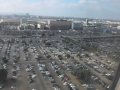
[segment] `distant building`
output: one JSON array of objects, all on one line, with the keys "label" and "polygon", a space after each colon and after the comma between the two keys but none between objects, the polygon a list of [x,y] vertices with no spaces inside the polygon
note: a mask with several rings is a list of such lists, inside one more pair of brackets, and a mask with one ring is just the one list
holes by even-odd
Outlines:
[{"label": "distant building", "polygon": [[86,21],[86,25],[89,25],[89,22],[87,18]]},{"label": "distant building", "polygon": [[47,23],[43,21],[39,21],[39,23],[38,21],[36,25],[35,23],[35,29],[41,29],[39,30],[49,29],[48,24]]},{"label": "distant building", "polygon": [[37,29],[41,29],[41,24],[36,24],[35,27]]},{"label": "distant building", "polygon": [[77,30],[82,30],[83,28],[83,26],[81,22],[73,22],[72,25],[72,29]]},{"label": "distant building", "polygon": [[50,25],[50,30],[68,30],[72,28],[72,21],[62,20],[58,20],[54,21],[50,21],[49,27]]},{"label": "distant building", "polygon": [[120,30],[120,26],[117,26],[117,29]]},{"label": "distant building", "polygon": [[15,19],[4,19],[6,20],[3,19],[0,23],[0,29],[3,30],[18,30],[20,25],[20,20],[15,20],[17,19],[13,20]]},{"label": "distant building", "polygon": [[96,29],[96,26],[94,25],[89,25],[87,26],[83,26],[83,30],[92,30]]}]

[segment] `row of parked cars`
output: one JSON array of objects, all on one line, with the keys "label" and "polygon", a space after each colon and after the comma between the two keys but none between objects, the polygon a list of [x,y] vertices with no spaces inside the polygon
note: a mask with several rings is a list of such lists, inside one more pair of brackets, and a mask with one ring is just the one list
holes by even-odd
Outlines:
[{"label": "row of parked cars", "polygon": [[51,66],[56,73],[59,78],[60,78],[63,83],[63,85],[67,86],[69,90],[77,90],[76,86],[72,83],[71,84],[70,79],[61,68],[57,63],[58,62],[53,61],[52,63],[51,61]]},{"label": "row of parked cars", "polygon": [[49,80],[52,84],[53,89],[56,90],[60,90],[60,87],[56,82],[54,78],[46,66],[47,65],[43,63],[39,63],[38,65],[38,69],[39,69],[44,78],[44,79]]},{"label": "row of parked cars", "polygon": [[[93,81],[93,82],[98,84],[106,88],[109,88],[109,85],[107,84],[99,78],[99,77],[92,73],[91,76],[91,81]],[[94,64],[89,62],[85,62],[85,64],[92,68],[97,72],[101,74],[104,74],[104,72],[99,69],[101,68],[99,68],[95,65]]]}]

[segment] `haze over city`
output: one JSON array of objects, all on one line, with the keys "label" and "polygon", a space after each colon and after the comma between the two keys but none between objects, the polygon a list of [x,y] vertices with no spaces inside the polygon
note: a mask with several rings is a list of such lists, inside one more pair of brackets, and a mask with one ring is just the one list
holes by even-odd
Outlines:
[{"label": "haze over city", "polygon": [[0,14],[20,14],[29,13],[34,15],[38,15],[53,16],[64,16],[77,17],[81,17],[98,18],[103,18],[116,19],[120,18],[120,14],[119,9],[120,9],[119,0],[0,0],[0,5],[1,11],[0,9]]}]

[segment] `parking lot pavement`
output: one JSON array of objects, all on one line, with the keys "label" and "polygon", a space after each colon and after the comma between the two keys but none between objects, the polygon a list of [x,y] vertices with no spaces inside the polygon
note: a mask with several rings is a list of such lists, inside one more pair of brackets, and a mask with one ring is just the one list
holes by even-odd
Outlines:
[{"label": "parking lot pavement", "polygon": [[[40,62],[43,63],[47,64],[46,65],[46,66],[53,77],[56,84],[58,84],[60,88],[60,90],[68,90],[68,88],[67,87],[63,85],[63,83],[58,77],[54,70],[52,68],[50,64],[49,63],[53,60],[48,60],[47,59],[44,55],[44,58],[46,58],[46,60],[41,60]],[[36,49],[38,50],[39,54],[42,54],[43,57],[43,53],[40,49],[41,48]]]},{"label": "parking lot pavement", "polygon": [[[3,89],[4,90],[53,90],[53,89],[51,84],[44,80],[43,76],[39,73],[39,71],[37,67],[37,63],[36,61],[32,61],[36,59],[32,58],[30,59],[32,60],[27,61],[25,61],[26,56],[24,52],[23,51],[23,47],[25,46],[19,46],[15,44],[13,44],[9,47],[11,47],[10,50],[10,54],[9,61],[7,67],[8,73],[8,77],[6,85]],[[30,82],[29,78],[28,78],[30,74],[33,75],[31,72],[27,72],[26,70],[26,66],[30,64],[31,64],[35,66],[34,71],[37,73],[35,74],[36,76],[33,83],[31,85]],[[5,43],[1,49],[1,55],[5,57],[6,55],[5,53],[7,49],[7,44],[6,45]],[[18,58],[20,55],[20,59],[15,63],[14,61],[18,55]],[[14,77],[13,75],[13,71],[17,73]],[[16,49],[18,49],[18,52],[16,52]],[[16,48],[17,47],[19,48]]]},{"label": "parking lot pavement", "polygon": [[[60,69],[65,72],[63,74],[66,74],[67,76],[68,72],[67,72],[67,68],[64,67],[64,66],[61,65],[61,63],[59,62],[59,60],[57,60],[57,58],[54,58],[54,56],[52,57],[52,54],[50,54],[52,58],[51,59],[49,59],[50,61],[49,61],[49,64],[48,61],[46,62],[47,66],[51,72],[53,73],[54,77],[56,77],[56,81],[58,81],[59,85],[61,85],[63,87],[62,90],[63,90],[63,88],[64,88],[64,90],[69,90],[69,88],[65,86],[65,87],[63,87],[63,86],[66,83],[67,86],[67,83],[63,81],[62,81],[62,84],[61,84],[61,78],[57,78],[60,77],[60,75],[57,75],[55,71],[56,71],[56,69],[53,69],[54,65],[52,67],[51,64],[52,62],[56,62],[56,65],[55,66],[57,67],[57,64],[58,64],[60,70]],[[77,86],[75,90],[77,89],[79,90],[80,89],[80,90],[87,90],[81,86],[80,84],[77,84],[81,82],[76,83],[75,79],[76,80],[76,77],[74,78],[75,80],[73,80],[73,78],[70,78],[70,81],[68,81],[68,83],[71,82],[75,83],[76,86]],[[38,48],[38,51],[40,51],[40,53],[43,53],[44,51],[43,51],[43,48],[42,49]],[[53,60],[52,58],[54,58]],[[61,76],[62,76],[62,75]],[[74,81],[75,81],[75,82]],[[78,88],[79,88],[79,89]]]},{"label": "parking lot pavement", "polygon": [[[109,80],[104,76],[101,75],[103,74],[99,74],[99,73],[95,71],[87,65],[85,64],[87,63],[82,62],[77,59],[75,60],[77,61],[88,68],[89,68],[90,71],[97,76],[104,82],[107,84],[110,84],[112,82]],[[47,51],[48,52],[50,51],[47,49],[42,48],[43,52]],[[48,53],[52,56],[53,56],[54,59],[54,56],[52,54]],[[70,62],[68,61],[74,62],[72,60],[67,61]],[[97,86],[97,87],[102,88],[102,87]],[[56,61],[58,61],[57,59]],[[41,52],[42,52],[42,51],[41,50]],[[96,63],[96,65],[97,65],[97,64]],[[74,66],[74,65],[73,64],[73,66]],[[65,67],[65,69],[66,69],[66,68]],[[106,69],[106,71],[107,71],[107,70]]]},{"label": "parking lot pavement", "polygon": [[[49,36],[45,37],[46,38],[36,37],[18,38],[14,38],[13,35],[11,40],[11,38],[6,38],[7,41],[7,39],[9,40],[10,39],[11,43],[7,42],[3,43],[0,44],[1,57],[0,58],[6,57],[9,58],[9,61],[7,65],[8,75],[8,80],[7,85],[3,90],[49,90],[68,90],[71,88],[74,90],[77,88],[81,90],[85,90],[87,89],[83,87],[85,86],[88,87],[87,83],[83,84],[83,81],[79,80],[73,73],[72,75],[72,69],[69,68],[69,65],[73,66],[73,67],[77,65],[73,62],[79,62],[78,64],[82,66],[85,66],[91,72],[93,76],[91,76],[92,79],[96,78],[104,84],[104,82],[108,84],[112,83],[110,82],[112,81],[108,79],[100,72],[98,72],[96,68],[103,72],[107,72],[107,74],[111,72],[111,68],[110,70],[107,70],[107,68],[103,67],[103,62],[97,62],[99,61],[98,58],[93,57],[91,58],[92,60],[87,60],[87,58],[86,57],[80,60],[80,59],[76,57],[76,53],[74,54],[69,50],[65,50],[64,47],[64,43],[60,40],[61,43],[58,43],[60,38],[63,35],[60,35],[59,38],[54,38],[56,37],[49,38]],[[50,41],[55,44],[52,45],[54,46],[48,47],[45,44],[46,41]],[[95,87],[102,88],[99,86],[103,86],[100,84],[95,84]],[[13,82],[11,82],[11,78],[17,80]],[[67,58],[66,55],[69,54],[71,58]],[[62,56],[62,61],[58,56],[58,55]],[[89,62],[91,62],[91,65],[89,65]],[[95,60],[94,62],[93,60],[94,58]],[[5,64],[4,67],[6,67]],[[9,51],[9,54],[6,53],[8,53]],[[100,89],[103,90],[105,89]],[[57,41],[57,45],[56,43]],[[60,45],[60,49],[59,47]],[[39,55],[39,59],[38,57]]]},{"label": "parking lot pavement", "polygon": [[[23,60],[21,63],[25,65],[25,67],[30,64],[34,66],[34,70],[36,74],[35,73],[36,77],[34,81],[36,81],[32,83],[34,84],[28,85],[32,88],[38,90],[51,90],[50,86],[48,85],[46,85],[46,83],[43,78],[39,72],[39,70],[37,68],[37,64],[36,60],[35,60],[33,55],[32,54],[32,52],[28,52],[33,56],[30,56],[33,58],[31,58],[27,61],[25,61],[25,57],[26,59],[25,54],[24,52],[23,54],[23,48],[20,49],[22,49],[21,53],[21,57],[23,57],[22,61]],[[28,73],[30,72],[26,72],[28,74],[26,75],[30,75]],[[31,72],[31,74],[32,74],[32,73]]]}]

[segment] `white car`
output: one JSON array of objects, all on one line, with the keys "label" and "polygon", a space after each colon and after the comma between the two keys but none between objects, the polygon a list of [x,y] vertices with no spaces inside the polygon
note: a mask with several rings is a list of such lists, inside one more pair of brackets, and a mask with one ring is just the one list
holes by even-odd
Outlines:
[{"label": "white car", "polygon": [[86,84],[81,85],[84,87],[88,87],[88,85]]},{"label": "white car", "polygon": [[32,90],[37,90],[33,88]]},{"label": "white car", "polygon": [[32,68],[26,68],[27,73],[28,72],[32,70]]},{"label": "white car", "polygon": [[69,83],[65,82],[62,84],[66,86],[66,85]]},{"label": "white car", "polygon": [[32,78],[34,78],[38,75],[33,74],[35,75],[32,75]]}]

